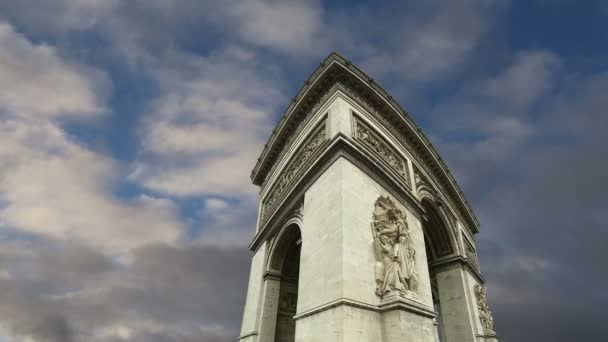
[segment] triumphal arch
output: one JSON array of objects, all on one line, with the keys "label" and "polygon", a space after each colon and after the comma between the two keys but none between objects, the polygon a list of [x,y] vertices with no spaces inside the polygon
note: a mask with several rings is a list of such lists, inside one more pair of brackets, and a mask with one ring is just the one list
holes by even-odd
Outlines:
[{"label": "triumphal arch", "polygon": [[486,290],[477,259],[475,237],[479,230],[477,219],[454,178],[429,140],[407,113],[372,79],[340,55],[333,53],[323,61],[294,98],[271,135],[251,175],[253,183],[260,187],[260,203],[256,234],[250,246],[253,255],[240,342],[322,342],[345,341],[403,342],[408,341],[497,342],[492,315],[485,298]]}]

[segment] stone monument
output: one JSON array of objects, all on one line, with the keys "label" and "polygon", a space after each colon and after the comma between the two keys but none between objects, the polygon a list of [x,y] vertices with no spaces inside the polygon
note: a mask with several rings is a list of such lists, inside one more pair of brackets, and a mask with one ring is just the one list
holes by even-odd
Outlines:
[{"label": "stone monument", "polygon": [[260,187],[260,203],[256,234],[250,246],[253,254],[240,340],[246,342],[372,341],[377,342],[430,341],[457,342],[497,342],[491,311],[486,300],[486,290],[476,254],[475,234],[479,232],[478,221],[455,180],[432,144],[406,112],[371,78],[338,54],[332,53],[320,65],[293,99],[274,130],[252,172],[252,182]]}]

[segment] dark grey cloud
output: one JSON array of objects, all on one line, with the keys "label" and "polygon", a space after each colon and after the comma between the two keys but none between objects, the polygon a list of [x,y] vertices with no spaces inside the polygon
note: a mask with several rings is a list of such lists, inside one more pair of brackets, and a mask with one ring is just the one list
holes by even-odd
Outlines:
[{"label": "dark grey cloud", "polygon": [[[599,322],[608,299],[601,289],[608,285],[604,261],[608,256],[606,178],[608,167],[605,138],[608,79],[607,74],[581,75],[559,56],[547,50],[511,51],[500,27],[510,1],[418,2],[395,2],[382,8],[366,5],[344,8],[325,6],[320,2],[292,2],[252,1],[245,5],[229,1],[132,1],[0,1],[0,15],[35,45],[42,40],[68,61],[99,63],[97,53],[117,55],[136,72],[157,76],[162,98],[178,85],[201,85],[200,90],[179,99],[201,99],[202,95],[220,91],[219,83],[230,73],[232,83],[242,86],[213,98],[213,104],[234,98],[236,94],[251,94],[237,112],[263,105],[260,114],[279,108],[283,93],[269,96],[269,91],[302,83],[312,65],[331,48],[342,52],[392,91],[424,126],[463,186],[483,225],[478,239],[481,268],[489,283],[489,300],[502,341],[550,341],[601,340],[608,332]],[[83,242],[49,241],[43,236],[26,243],[2,229],[0,244],[0,329],[7,330],[17,338],[29,336],[42,341],[234,341],[239,329],[250,260],[245,245],[253,232],[255,200],[241,198],[242,202],[201,199],[211,210],[201,213],[203,241],[175,246],[151,243],[145,239],[136,249],[118,256],[109,254],[97,237]],[[229,56],[241,58],[237,64],[205,64],[213,61],[230,62]],[[189,177],[176,177],[191,189]],[[169,196],[181,196],[174,188],[167,191]],[[234,139],[238,131],[220,138]],[[101,41],[103,46],[91,46],[92,41]],[[82,33],[96,39],[82,39]]]},{"label": "dark grey cloud", "polygon": [[435,81],[471,70],[471,63],[480,61],[473,55],[488,42],[491,33],[495,31],[505,10],[509,8],[509,1],[487,1],[468,0],[456,2],[435,1],[415,2],[391,2],[378,6],[366,4],[341,9],[335,13],[337,25],[330,30],[338,49],[357,61],[364,70],[375,77],[401,82],[416,83],[412,89],[428,86]]},{"label": "dark grey cloud", "polygon": [[[435,135],[441,138],[440,148],[452,169],[463,181],[463,187],[483,224],[478,239],[481,268],[489,283],[489,299],[495,315],[496,329],[505,340],[530,341],[550,339],[554,341],[570,341],[582,338],[600,339],[608,333],[607,328],[588,318],[601,316],[608,299],[601,291],[608,283],[608,276],[604,270],[608,243],[607,189],[608,161],[605,157],[605,130],[608,126],[607,99],[603,93],[608,81],[606,74],[582,76],[560,83],[568,75],[563,68],[547,69],[545,64],[537,63],[535,68],[527,68],[527,77],[512,80],[510,86],[499,89],[500,102],[483,87],[456,95],[437,110],[435,119],[443,121],[436,125]],[[512,121],[526,126],[526,134],[494,129],[499,122]],[[525,95],[527,105],[521,105],[522,90],[529,86],[528,77],[538,84],[547,83],[535,96]],[[479,84],[497,84],[486,80]],[[509,127],[517,131],[520,127]]]},{"label": "dark grey cloud", "polygon": [[[18,2],[0,2],[0,15],[15,23],[30,34],[44,40],[49,39],[68,46],[74,33],[92,33],[105,37],[112,46],[138,63],[146,62],[169,50],[204,46],[209,52],[225,44],[258,47],[296,58],[323,55],[327,47],[324,36],[323,8],[318,0],[292,1],[258,0],[246,1],[198,1],[194,0],[172,1],[132,1],[98,0],[74,3],[68,0],[47,1],[41,2],[26,0]],[[317,49],[310,48],[315,43]]]},{"label": "dark grey cloud", "polygon": [[22,253],[14,246],[7,246],[0,260],[7,271],[0,280],[0,322],[9,332],[22,337],[29,336],[41,341],[104,341],[108,340],[149,341],[232,341],[238,334],[238,322],[243,307],[247,281],[249,252],[244,247],[223,247],[207,245],[195,245],[179,248],[166,245],[149,245],[134,251],[131,261],[126,264],[98,254],[85,247],[61,242],[48,242],[56,252]]},{"label": "dark grey cloud", "polygon": [[[149,332],[137,333],[130,337],[129,341],[138,342],[177,342],[175,341],[184,342],[218,342],[233,341],[234,339],[227,338],[227,336],[221,333],[215,332],[202,332],[198,330],[187,332],[177,332],[173,333],[163,332]],[[101,342],[124,342],[126,339],[116,338],[111,338],[109,339],[105,339]]]},{"label": "dark grey cloud", "polygon": [[[137,289],[116,288],[110,294],[119,298],[121,302],[134,303],[133,307],[142,308],[141,312],[155,321],[179,324],[185,323],[196,324],[204,323],[226,325],[240,315],[245,296],[244,289],[247,284],[249,251],[242,247],[223,247],[210,245],[181,248],[159,245],[142,247],[134,253],[134,259],[130,269],[136,277],[142,277],[143,282]],[[165,295],[172,292],[171,296]],[[176,312],[182,313],[176,316]]]},{"label": "dark grey cloud", "polygon": [[44,341],[69,341],[73,341],[74,337],[74,331],[62,307],[62,305],[51,300],[44,299],[39,292],[31,288],[27,282],[22,283],[13,279],[8,279],[4,278],[0,280],[0,321],[5,329],[18,336],[27,336]]}]

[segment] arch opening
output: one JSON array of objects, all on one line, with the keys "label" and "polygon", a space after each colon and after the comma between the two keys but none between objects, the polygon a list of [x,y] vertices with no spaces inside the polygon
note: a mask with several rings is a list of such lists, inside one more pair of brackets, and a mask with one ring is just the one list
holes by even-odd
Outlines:
[{"label": "arch opening", "polygon": [[300,262],[301,240],[301,235],[299,227],[294,224],[285,228],[284,234],[280,235],[270,264],[272,270],[277,271],[280,276],[280,280],[274,342],[295,342],[295,321],[293,317],[296,315],[297,307],[298,289]]},{"label": "arch opening", "polygon": [[424,240],[427,258],[427,265],[429,273],[432,297],[434,309],[437,316],[435,319],[439,341],[445,341],[443,325],[441,303],[439,295],[440,291],[437,280],[437,274],[433,266],[436,261],[441,258],[455,253],[455,247],[449,227],[440,214],[440,210],[434,202],[429,199],[424,199],[421,204],[425,210],[425,214],[423,218],[423,224]]},{"label": "arch opening", "polygon": [[436,204],[427,199],[422,200],[422,205],[425,210],[425,214],[423,218],[423,225],[426,243],[430,246],[426,252],[430,251],[429,258],[435,261],[440,258],[453,254],[455,250],[455,248],[451,234],[448,225],[442,217]]}]

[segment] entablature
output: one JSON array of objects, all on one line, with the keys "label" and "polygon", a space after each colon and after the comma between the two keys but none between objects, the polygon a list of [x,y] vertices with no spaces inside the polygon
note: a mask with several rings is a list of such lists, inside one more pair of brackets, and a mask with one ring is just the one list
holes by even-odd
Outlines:
[{"label": "entablature", "polygon": [[[464,226],[474,234],[479,231],[479,224],[461,189],[430,141],[405,111],[375,82],[347,60],[333,52],[304,84],[283,115],[264,148],[251,176],[253,183],[263,188],[277,184],[267,184],[270,175],[277,171],[277,166],[291,148],[308,122],[333,93],[338,90],[345,93],[372,114],[377,121],[390,132],[412,157],[412,164],[421,169],[438,191],[445,195],[447,201],[460,218]],[[283,172],[288,166],[284,166],[277,172]],[[406,179],[406,183],[411,184],[410,180]],[[272,178],[279,179],[278,175]],[[273,190],[267,190],[268,194]]]}]

